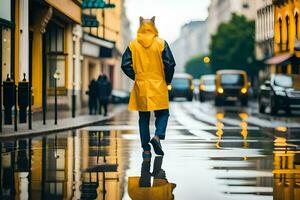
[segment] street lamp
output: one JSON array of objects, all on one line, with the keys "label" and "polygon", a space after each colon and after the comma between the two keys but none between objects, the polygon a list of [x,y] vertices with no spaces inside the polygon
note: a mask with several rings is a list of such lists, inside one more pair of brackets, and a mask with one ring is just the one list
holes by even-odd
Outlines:
[{"label": "street lamp", "polygon": [[206,64],[209,64],[211,61],[210,57],[206,56],[203,58],[203,62]]},{"label": "street lamp", "polygon": [[55,94],[55,100],[54,104],[56,105],[54,105],[55,109],[54,107],[55,111],[55,115],[54,124],[57,125],[57,80],[61,79],[60,78],[60,72],[57,71],[55,72],[53,78],[54,76],[54,83],[55,91],[54,96]]},{"label": "street lamp", "polygon": [[76,110],[76,97],[75,90],[76,84],[77,83],[73,82],[72,87],[72,118],[75,118]]}]

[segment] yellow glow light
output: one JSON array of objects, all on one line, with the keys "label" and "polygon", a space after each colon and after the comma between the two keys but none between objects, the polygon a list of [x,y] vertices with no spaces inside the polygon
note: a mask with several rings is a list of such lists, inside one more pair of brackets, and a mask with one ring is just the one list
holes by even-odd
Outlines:
[{"label": "yellow glow light", "polygon": [[219,94],[223,94],[224,93],[224,89],[220,87],[220,88],[217,89],[217,91]]},{"label": "yellow glow light", "polygon": [[247,92],[247,88],[242,88],[241,91],[242,94],[246,94]]},{"label": "yellow glow light", "polygon": [[203,91],[205,90],[205,85],[201,84],[200,86],[200,90]]},{"label": "yellow glow light", "polygon": [[172,90],[172,86],[170,85],[167,86],[167,87],[170,92]]},{"label": "yellow glow light", "polygon": [[195,86],[193,85],[191,85],[190,88],[192,90],[194,90]]},{"label": "yellow glow light", "polygon": [[204,57],[203,61],[205,64],[209,64],[210,63],[210,59],[207,55],[206,57]]}]

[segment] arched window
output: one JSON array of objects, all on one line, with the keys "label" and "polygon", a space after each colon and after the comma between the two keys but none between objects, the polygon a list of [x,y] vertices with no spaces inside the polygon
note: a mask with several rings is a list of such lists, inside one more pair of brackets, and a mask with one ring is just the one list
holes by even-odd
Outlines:
[{"label": "arched window", "polygon": [[283,19],[279,18],[279,32],[280,44],[279,42],[280,47],[280,51],[282,51],[282,20]]},{"label": "arched window", "polygon": [[298,22],[299,18],[298,12],[296,12],[295,17],[295,22],[296,36],[298,40],[298,32],[299,20]]},{"label": "arched window", "polygon": [[285,35],[287,36],[286,43],[286,50],[289,50],[289,24],[290,20],[288,14],[285,19],[286,21],[286,30],[287,34]]}]

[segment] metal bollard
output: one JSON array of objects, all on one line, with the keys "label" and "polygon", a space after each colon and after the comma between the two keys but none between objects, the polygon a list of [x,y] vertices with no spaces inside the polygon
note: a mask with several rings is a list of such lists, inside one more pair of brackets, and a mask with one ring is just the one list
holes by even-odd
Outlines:
[{"label": "metal bollard", "polygon": [[22,81],[23,82],[19,82],[18,93],[18,97],[19,115],[19,122],[22,123],[26,123],[27,119],[27,109],[29,105],[29,83],[26,79],[24,73],[24,77]]},{"label": "metal bollard", "polygon": [[4,124],[12,124],[12,107],[14,106],[15,102],[15,93],[16,91],[15,86],[15,82],[9,78],[9,75],[7,75],[7,77],[6,81],[3,82],[3,97],[4,115]]}]

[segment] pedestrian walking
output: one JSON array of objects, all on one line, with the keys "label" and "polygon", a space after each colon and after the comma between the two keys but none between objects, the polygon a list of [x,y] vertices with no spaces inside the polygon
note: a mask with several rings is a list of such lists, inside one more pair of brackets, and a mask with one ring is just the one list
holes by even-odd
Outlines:
[{"label": "pedestrian walking", "polygon": [[108,80],[106,75],[100,75],[98,79],[98,93],[99,111],[100,116],[102,113],[102,107],[104,111],[104,116],[107,116],[108,108],[109,98],[111,94],[112,90],[112,86],[110,81]]},{"label": "pedestrian walking", "polygon": [[97,113],[97,109],[98,105],[97,107],[98,90],[97,81],[93,79],[93,81],[92,79],[89,85],[89,89],[86,93],[88,96],[89,94],[89,114],[92,115]]},{"label": "pedestrian walking", "polygon": [[[123,55],[121,67],[125,74],[134,81],[134,86],[131,92],[129,105],[128,107],[130,111],[139,111],[139,127],[142,149],[143,147],[143,158],[147,159],[151,158],[151,146],[148,144],[151,143],[156,154],[159,155],[164,155],[164,153],[160,141],[165,139],[166,131],[169,115],[169,98],[167,85],[171,83],[176,65],[171,51],[167,42],[158,37],[158,31],[155,25],[155,17],[148,19],[140,18],[140,27],[138,30],[136,39],[130,42],[129,46],[126,50]],[[150,132],[149,127],[150,115],[150,111],[154,111],[156,119],[155,122],[156,129],[154,137],[150,140]]]}]

